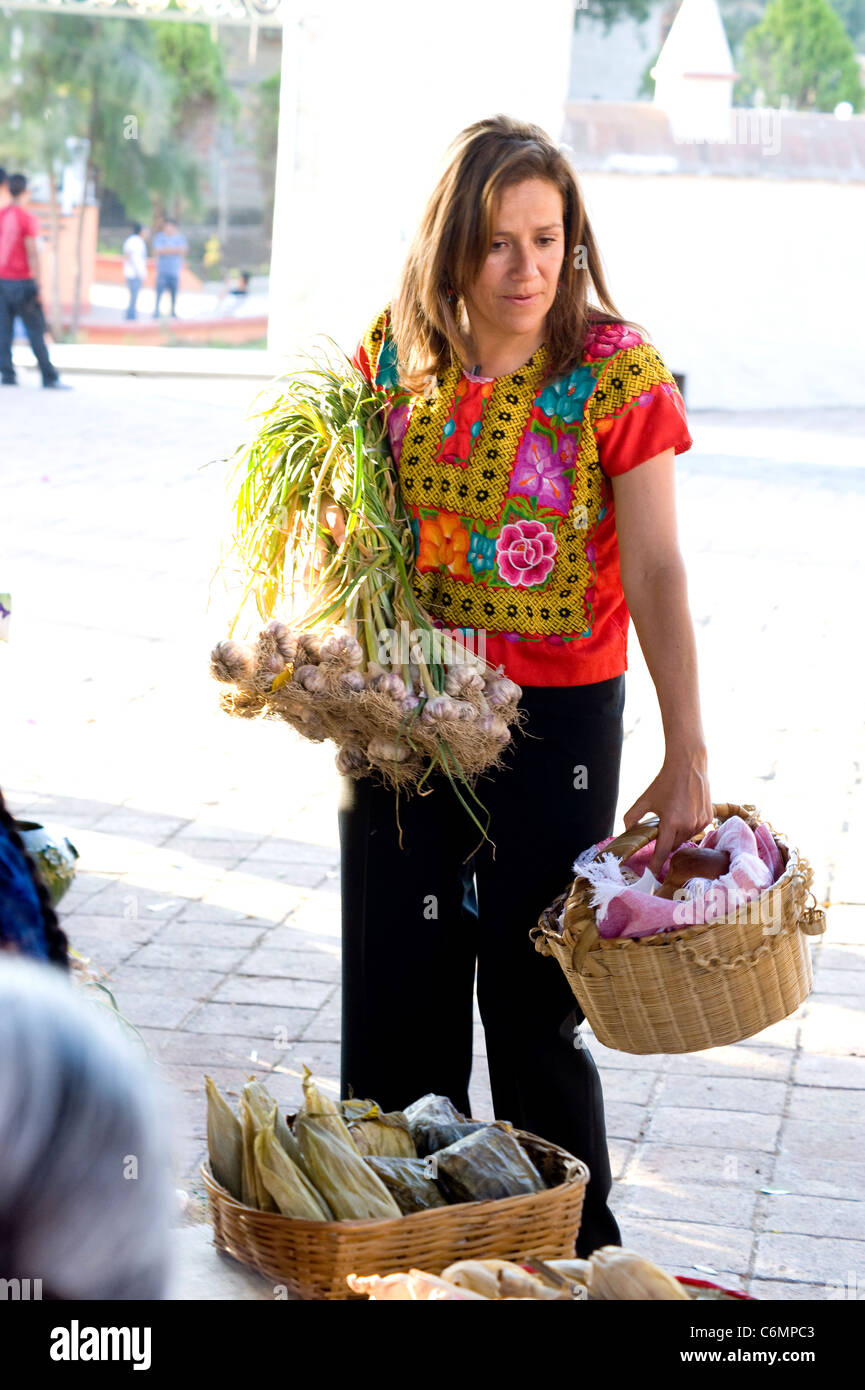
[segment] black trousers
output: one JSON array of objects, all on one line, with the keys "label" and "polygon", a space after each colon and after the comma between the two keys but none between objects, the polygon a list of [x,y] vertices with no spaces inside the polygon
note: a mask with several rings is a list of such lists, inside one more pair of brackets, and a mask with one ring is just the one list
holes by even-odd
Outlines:
[{"label": "black trousers", "polygon": [[5,383],[12,384],[17,380],[11,353],[14,320],[17,315],[23,322],[31,347],[41,372],[43,384],[57,380],[58,375],[50,360],[44,337],[45,325],[42,311],[38,304],[36,284],[34,280],[0,280],[0,376]]},{"label": "black trousers", "polygon": [[577,1031],[584,1017],[556,960],[538,955],[528,934],[542,911],[570,882],[575,855],[613,830],[623,733],[624,676],[588,686],[524,688],[525,728],[507,749],[505,767],[478,780],[477,793],[489,812],[494,854],[462,807],[445,778],[437,779],[428,795],[399,796],[400,848],[393,792],[369,779],[342,779],[340,813],[343,945],[342,1092],[375,1099],[384,1109],[399,1109],[426,1092],[445,1094],[467,1115],[473,1039],[472,999],[476,965],[478,1002],[484,1028],[495,1116],[562,1146],[586,1162],[591,1172],[576,1253],[583,1257],[602,1244],[622,1244],[618,1226],[607,1204],[611,1181],[600,1076]]}]

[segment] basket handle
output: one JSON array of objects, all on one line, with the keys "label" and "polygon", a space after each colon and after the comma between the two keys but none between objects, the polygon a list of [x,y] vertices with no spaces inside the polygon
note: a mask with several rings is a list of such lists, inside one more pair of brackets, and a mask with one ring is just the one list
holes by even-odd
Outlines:
[{"label": "basket handle", "polygon": [[[624,831],[602,850],[592,857],[596,860],[603,854],[613,854],[622,862],[647,845],[654,839],[660,822],[658,817],[653,815]],[[736,814],[753,826],[759,819],[754,806],[731,803],[713,803],[713,818],[721,823]],[[703,835],[706,831],[699,831],[699,836]]]},{"label": "basket handle", "polygon": [[[565,903],[563,921],[563,934],[569,938],[572,944],[572,962],[574,970],[579,970],[588,952],[599,939],[599,934],[593,917],[574,929],[574,920],[581,915],[583,904],[575,897],[573,884]],[[641,849],[645,848],[656,836],[660,821],[658,816],[653,815],[624,831],[609,844],[593,856],[593,860],[598,860],[603,854],[614,854],[620,862],[626,860]],[[737,814],[753,828],[758,820],[756,809],[753,805],[740,805],[733,803],[713,803],[713,816],[719,823]]]}]

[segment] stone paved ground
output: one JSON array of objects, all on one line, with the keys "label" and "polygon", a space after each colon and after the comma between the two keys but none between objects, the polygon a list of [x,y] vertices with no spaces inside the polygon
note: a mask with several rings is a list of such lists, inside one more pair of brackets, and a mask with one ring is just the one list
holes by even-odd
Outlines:
[{"label": "stone paved ground", "polygon": [[[166,1077],[175,1112],[177,1183],[191,1194],[187,1219],[200,1219],[204,1070],[235,1092],[250,1072],[265,1070],[281,1102],[297,1101],[303,1062],[337,1091],[339,1018],[338,856],[331,753],[275,726],[229,720],[218,710],[205,656],[224,629],[229,600],[217,587],[205,609],[224,511],[225,464],[204,465],[235,447],[252,387],[241,382],[78,377],[70,394],[45,398],[26,376],[20,390],[4,392],[0,589],[15,596],[11,645],[0,645],[1,782],[16,813],[37,815],[68,830],[81,852],[80,873],[62,908],[72,945],[106,971],[122,1012],[137,1025]],[[811,856],[819,898],[831,901],[828,936],[815,948],[816,990],[797,1014],[745,1043],[689,1056],[628,1056],[587,1040],[603,1074],[616,1183],[613,1200],[626,1243],[680,1273],[712,1268],[730,1284],[783,1300],[841,1297],[865,1288],[865,1164],[861,1150],[865,1072],[865,881],[860,866],[865,839],[860,638],[861,552],[865,505],[862,411],[802,411],[771,415],[693,414],[696,449],[679,459],[681,522],[699,641],[714,798],[755,802]],[[660,728],[647,675],[635,648],[629,681],[622,812],[654,775]],[[480,1024],[472,1096],[476,1115],[491,1115]],[[269,1297],[268,1289],[219,1292],[215,1275],[208,1297]]]}]

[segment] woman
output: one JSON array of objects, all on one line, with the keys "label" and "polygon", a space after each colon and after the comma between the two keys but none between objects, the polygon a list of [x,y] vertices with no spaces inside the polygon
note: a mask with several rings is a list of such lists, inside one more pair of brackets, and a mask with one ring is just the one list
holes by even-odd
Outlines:
[{"label": "woman", "polygon": [[[611,1183],[600,1078],[578,1032],[582,1015],[556,962],[536,954],[528,934],[543,909],[569,881],[576,853],[612,833],[617,802],[629,609],[658,693],[667,750],[660,773],[624,817],[628,827],[650,809],[661,817],[652,867],[711,818],[692,629],[675,526],[673,458],[692,444],[675,380],[643,334],[620,318],[610,298],[573,170],[541,129],[498,116],[469,127],[455,141],[408,256],[394,302],[368,329],[354,361],[389,394],[389,433],[401,487],[418,543],[416,591],[436,619],[485,641],[487,659],[520,685],[527,721],[496,771],[478,782],[477,793],[490,815],[489,842],[477,848],[479,832],[443,779],[426,795],[400,799],[401,846],[391,791],[368,780],[342,782],[340,817],[344,955],[342,1087],[397,1109],[428,1090],[446,1094],[467,1114],[472,1047],[472,995],[475,967],[495,1115],[560,1144],[587,1162],[591,1171],[577,1253],[622,1240],[607,1201]],[[603,307],[589,310],[590,289]]]}]

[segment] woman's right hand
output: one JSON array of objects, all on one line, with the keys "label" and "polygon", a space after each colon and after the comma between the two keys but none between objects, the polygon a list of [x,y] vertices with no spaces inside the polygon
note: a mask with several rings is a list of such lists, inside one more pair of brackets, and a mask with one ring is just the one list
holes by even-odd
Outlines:
[{"label": "woman's right hand", "polygon": [[[316,540],[314,551],[307,559],[301,579],[302,590],[305,598],[309,600],[311,587],[317,579],[319,573],[326,565],[329,559],[328,546],[324,537],[319,535]],[[324,509],[324,526],[338,546],[345,536],[345,515],[341,507],[330,498],[326,498]]]}]

